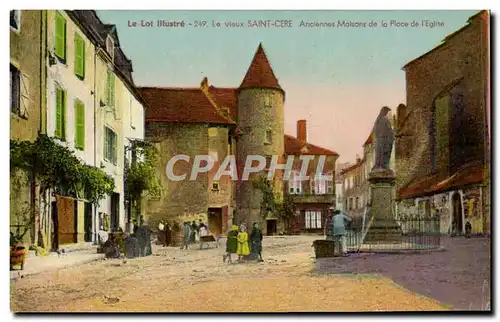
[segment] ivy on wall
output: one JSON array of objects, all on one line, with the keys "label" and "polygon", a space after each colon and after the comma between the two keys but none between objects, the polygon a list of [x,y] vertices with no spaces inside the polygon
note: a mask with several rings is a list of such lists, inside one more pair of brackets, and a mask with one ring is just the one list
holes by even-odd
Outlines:
[{"label": "ivy on wall", "polygon": [[[28,174],[29,182],[35,182],[39,187],[42,198],[44,198],[47,191],[52,191],[58,195],[71,197],[85,199],[94,204],[98,204],[99,200],[112,193],[115,187],[113,178],[97,167],[90,166],[83,163],[72,151],[58,143],[54,138],[45,135],[41,135],[34,141],[28,141],[10,140],[10,164],[11,180],[16,180],[20,177],[14,174],[21,170]],[[35,217],[35,205],[31,205],[30,218],[26,221],[26,225],[29,225]],[[14,182],[13,184],[23,184],[20,182]]]},{"label": "ivy on wall", "polygon": [[161,191],[161,186],[156,174],[156,164],[158,161],[158,151],[151,143],[140,140],[131,140],[130,146],[126,147],[126,152],[130,152],[131,158],[125,162],[125,200],[135,209],[135,214],[131,214],[134,219],[136,220],[140,219],[139,213],[140,213],[142,197],[146,195],[158,196]]},{"label": "ivy on wall", "polygon": [[286,194],[282,200],[277,197],[274,191],[272,182],[264,175],[252,179],[252,184],[254,188],[260,190],[262,194],[261,209],[261,214],[264,220],[270,214],[268,213],[274,214],[276,217],[285,221],[285,225],[287,228],[290,218],[295,215],[296,209],[295,205],[291,196]]}]

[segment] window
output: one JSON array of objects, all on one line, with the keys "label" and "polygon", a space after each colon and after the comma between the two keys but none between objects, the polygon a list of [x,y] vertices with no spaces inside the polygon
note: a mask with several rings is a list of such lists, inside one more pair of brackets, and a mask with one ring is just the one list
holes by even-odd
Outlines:
[{"label": "window", "polygon": [[359,197],[356,197],[355,202],[356,202],[355,205],[355,209],[359,209],[360,208],[359,201]]},{"label": "window", "polygon": [[112,36],[108,36],[106,40],[106,50],[111,57],[112,61],[114,58],[114,40],[110,37]]},{"label": "window", "polygon": [[66,62],[66,20],[64,16],[60,12],[56,12],[55,23],[55,54],[61,61]]},{"label": "window", "polygon": [[75,146],[77,149],[84,150],[85,146],[85,105],[80,100],[76,100],[74,105],[75,111],[74,116],[75,114]]},{"label": "window", "polygon": [[264,99],[264,101],[265,99],[264,104],[266,108],[270,108],[271,106],[271,100],[269,96],[265,96]]},{"label": "window", "polygon": [[212,186],[212,190],[215,191],[219,191],[219,181],[213,181]]},{"label": "window", "polygon": [[61,140],[65,140],[66,120],[66,92],[60,87],[56,86],[56,123],[55,136]]},{"label": "window", "polygon": [[364,207],[363,200],[363,196],[360,196],[359,199],[360,208],[363,208]]},{"label": "window", "polygon": [[302,194],[302,181],[297,179],[299,179],[299,172],[297,171],[292,171],[288,183],[289,190],[289,194]]},{"label": "window", "polygon": [[115,166],[117,163],[117,136],[115,132],[109,128],[105,126],[104,147],[104,159],[114,164]]},{"label": "window", "polygon": [[74,45],[75,54],[74,69],[75,75],[82,79],[82,81],[85,77],[85,44],[84,40],[81,36],[76,33],[75,32]]},{"label": "window", "polygon": [[266,130],[265,144],[271,144],[272,142],[272,130]]},{"label": "window", "polygon": [[14,65],[10,64],[10,100],[11,112],[17,115],[20,115],[20,81],[21,83],[20,74],[19,70],[14,66]]},{"label": "window", "polygon": [[272,156],[270,155],[266,155],[265,157],[266,161],[266,165],[265,169],[268,170],[270,169],[272,161]]},{"label": "window", "polygon": [[114,109],[115,103],[115,76],[111,70],[108,70],[107,75],[107,106],[109,107],[113,107]]},{"label": "window", "polygon": [[310,180],[311,190],[311,194],[321,195],[329,193],[333,193],[333,180],[326,175],[320,174],[319,174]]},{"label": "window", "polygon": [[321,211],[307,211],[306,209],[305,214],[305,228],[308,229],[321,229],[322,227],[322,216]]},{"label": "window", "polygon": [[334,190],[334,183],[333,179],[327,178],[326,181],[326,193],[329,194],[333,194]]},{"label": "window", "polygon": [[20,19],[21,11],[19,10],[11,10],[10,13],[10,27],[18,31],[20,30],[20,25],[21,21]]}]

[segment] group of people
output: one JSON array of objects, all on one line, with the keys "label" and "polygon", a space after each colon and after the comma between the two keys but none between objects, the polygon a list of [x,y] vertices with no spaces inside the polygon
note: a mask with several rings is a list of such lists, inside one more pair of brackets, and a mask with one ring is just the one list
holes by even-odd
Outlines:
[{"label": "group of people", "polygon": [[188,249],[189,244],[195,243],[198,239],[199,241],[201,236],[206,236],[208,232],[208,229],[201,219],[200,219],[198,224],[194,221],[191,222],[191,223],[187,221],[183,223],[183,243],[181,247],[181,249]]},{"label": "group of people", "polygon": [[223,263],[229,258],[229,263],[232,263],[232,254],[237,254],[238,258],[238,261],[242,261],[245,257],[249,257],[251,259],[258,259],[259,261],[263,261],[262,256],[262,245],[263,235],[257,223],[254,223],[250,235],[248,234],[246,226],[244,223],[239,226],[233,225],[227,235],[226,252],[223,256]]}]

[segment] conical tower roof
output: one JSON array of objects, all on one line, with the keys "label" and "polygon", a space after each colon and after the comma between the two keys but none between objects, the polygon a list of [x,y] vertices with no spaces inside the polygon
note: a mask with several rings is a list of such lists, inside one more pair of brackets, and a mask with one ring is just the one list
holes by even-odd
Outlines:
[{"label": "conical tower roof", "polygon": [[262,46],[262,43],[260,43],[248,70],[239,88],[239,89],[252,88],[270,88],[277,89],[283,91],[283,90],[280,86]]}]

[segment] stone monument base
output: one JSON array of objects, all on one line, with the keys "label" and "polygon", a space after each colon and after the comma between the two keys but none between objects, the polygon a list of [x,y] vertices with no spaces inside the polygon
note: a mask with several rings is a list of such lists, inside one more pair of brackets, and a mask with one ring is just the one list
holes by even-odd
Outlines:
[{"label": "stone monument base", "polygon": [[395,220],[389,221],[376,221],[376,220],[369,229],[365,237],[364,243],[369,244],[377,244],[382,242],[386,244],[401,243],[402,241],[402,231],[400,227]]},{"label": "stone monument base", "polygon": [[393,199],[392,195],[396,177],[394,171],[391,169],[373,169],[369,175],[369,180],[371,184],[371,213],[374,217],[374,222],[369,228],[366,236],[364,242],[372,244],[379,243],[400,243],[402,239],[402,231],[400,227],[394,219],[393,209],[392,207]]}]

